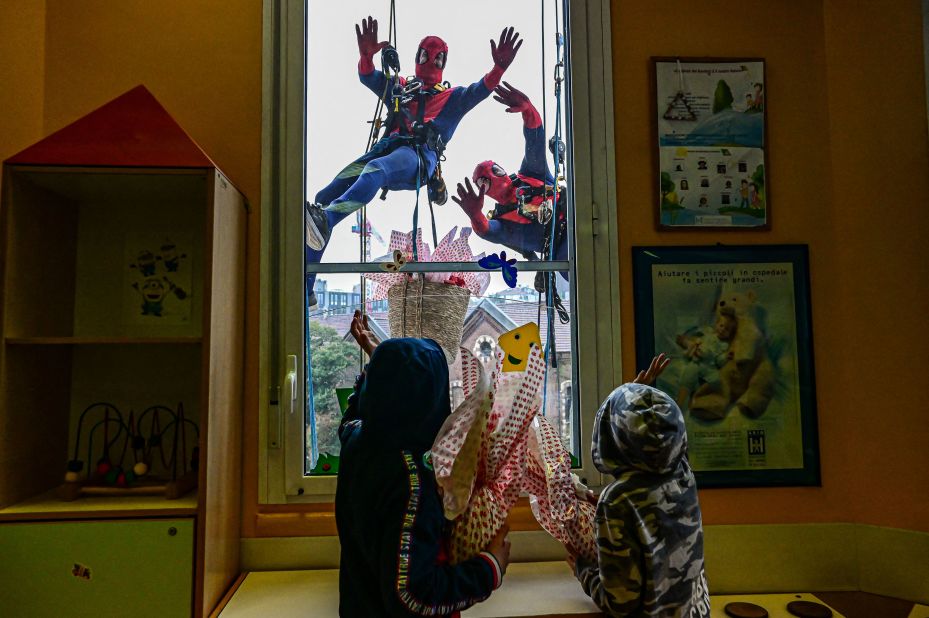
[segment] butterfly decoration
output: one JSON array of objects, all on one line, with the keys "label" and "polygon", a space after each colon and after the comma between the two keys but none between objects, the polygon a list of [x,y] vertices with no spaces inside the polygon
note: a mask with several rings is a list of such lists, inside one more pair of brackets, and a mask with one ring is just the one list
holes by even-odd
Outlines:
[{"label": "butterfly decoration", "polygon": [[515,265],[516,261],[515,258],[507,260],[506,251],[502,251],[498,254],[491,254],[478,260],[478,264],[483,268],[489,270],[493,270],[500,268],[505,282],[511,288],[515,288],[517,283],[517,270]]},{"label": "butterfly decoration", "polygon": [[393,260],[380,263],[380,268],[385,271],[395,273],[399,271],[407,262],[405,255],[401,250],[395,249],[393,252]]}]

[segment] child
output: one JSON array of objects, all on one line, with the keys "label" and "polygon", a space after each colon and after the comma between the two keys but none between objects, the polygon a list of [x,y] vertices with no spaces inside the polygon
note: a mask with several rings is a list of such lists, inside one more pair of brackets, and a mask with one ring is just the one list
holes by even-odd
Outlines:
[{"label": "child", "polygon": [[732,356],[730,344],[735,334],[736,326],[735,316],[719,313],[712,327],[694,328],[676,337],[676,342],[684,351],[684,355],[688,359],[681,372],[678,395],[676,399],[677,404],[683,408],[687,408],[692,394],[702,384],[720,382],[719,371]]},{"label": "child", "polygon": [[434,475],[423,465],[423,456],[431,446],[450,410],[448,368],[444,352],[434,341],[425,339],[390,339],[376,345],[357,312],[351,330],[359,344],[372,354],[367,370],[359,378],[339,430],[342,447],[336,499],[336,518],[341,548],[340,579],[340,616],[354,618],[381,616],[449,616],[487,598],[500,584],[510,557],[505,527],[479,555],[452,567],[445,557],[446,522]]},{"label": "child", "polygon": [[644,384],[630,382],[614,390],[598,410],[594,426],[592,457],[597,469],[616,478],[601,494],[596,509],[598,560],[568,557],[585,591],[604,612],[611,616],[701,618],[710,616],[709,599],[704,572],[702,523],[695,481],[687,459],[687,443],[683,417],[679,408],[667,394]]}]

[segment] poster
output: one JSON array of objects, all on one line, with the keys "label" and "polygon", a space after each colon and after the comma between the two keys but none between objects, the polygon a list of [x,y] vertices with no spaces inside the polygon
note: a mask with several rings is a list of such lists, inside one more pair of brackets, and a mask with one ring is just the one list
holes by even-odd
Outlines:
[{"label": "poster", "polygon": [[167,235],[155,233],[136,233],[126,236],[124,254],[123,323],[138,325],[174,325],[189,323],[191,315],[191,291],[192,279],[189,235]]},{"label": "poster", "polygon": [[704,227],[721,228],[769,228],[769,196],[766,165],[766,89],[764,63],[761,59],[718,59],[654,58],[654,106],[658,168],[658,228]]},{"label": "poster", "polygon": [[644,368],[658,352],[666,352],[672,360],[655,385],[676,400],[686,419],[690,462],[702,486],[767,485],[802,485],[819,484],[806,246],[743,246],[634,248],[637,364]]}]

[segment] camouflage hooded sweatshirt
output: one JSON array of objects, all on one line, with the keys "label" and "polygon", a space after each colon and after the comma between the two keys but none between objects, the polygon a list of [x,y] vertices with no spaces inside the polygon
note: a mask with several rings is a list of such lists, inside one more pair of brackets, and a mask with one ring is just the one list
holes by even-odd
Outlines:
[{"label": "camouflage hooded sweatshirt", "polygon": [[704,572],[702,523],[695,480],[687,459],[687,441],[682,413],[673,400],[662,391],[640,384],[625,384],[613,391],[597,412],[593,436],[593,461],[599,470],[616,478],[601,494],[596,511],[598,562],[594,563],[578,558],[576,574],[585,591],[604,612],[611,616],[695,618],[709,616],[709,599]]}]

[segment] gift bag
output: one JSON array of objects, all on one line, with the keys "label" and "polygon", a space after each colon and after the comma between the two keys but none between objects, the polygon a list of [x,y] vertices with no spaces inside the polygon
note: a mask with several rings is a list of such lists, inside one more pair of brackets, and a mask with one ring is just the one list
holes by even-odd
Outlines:
[{"label": "gift bag", "polygon": [[[539,388],[543,380],[544,366],[541,349],[534,345],[530,352],[526,370],[521,372],[502,372],[503,352],[497,349],[496,367],[489,380],[486,394],[471,395],[481,392],[483,366],[466,351],[461,352],[468,357],[466,376],[474,369],[480,375],[464,384],[466,399],[445,423],[433,447],[433,464],[438,482],[444,493],[443,498],[447,518],[452,520],[450,556],[453,564],[464,561],[484,550],[503,525],[510,510],[518,498],[526,470],[530,424],[540,408],[541,398]],[[467,492],[468,498],[466,502],[461,499]],[[480,440],[475,439],[480,431]]]},{"label": "gift bag", "polygon": [[438,485],[442,494],[445,517],[452,521],[464,512],[471,497],[481,454],[481,442],[493,400],[490,394],[489,380],[481,364],[469,350],[461,347],[461,372],[464,400],[445,421],[431,450],[431,460]]},{"label": "gift bag", "polygon": [[528,461],[522,489],[530,494],[530,505],[535,518],[544,529],[567,548],[570,553],[595,561],[597,557],[596,530],[594,521],[595,507],[577,493],[571,470],[570,456],[557,431],[544,416],[536,416],[529,431],[528,440]]}]

